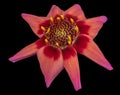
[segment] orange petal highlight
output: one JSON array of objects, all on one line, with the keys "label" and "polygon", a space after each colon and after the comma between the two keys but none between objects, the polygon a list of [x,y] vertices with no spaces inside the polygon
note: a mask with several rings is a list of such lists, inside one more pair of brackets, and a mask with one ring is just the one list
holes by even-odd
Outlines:
[{"label": "orange petal highlight", "polygon": [[54,5],[53,5],[50,10],[47,16],[48,17],[55,17],[57,15],[63,14],[61,13],[63,12],[58,6]]},{"label": "orange petal highlight", "polygon": [[83,21],[81,21],[81,20],[77,22],[78,27],[79,27],[81,35],[82,34],[86,34],[90,36],[90,37],[94,39],[98,33],[101,28],[102,28],[103,24],[107,21],[107,17],[105,16],[98,16],[100,17],[95,17],[87,19]]},{"label": "orange petal highlight", "polygon": [[41,24],[48,19],[45,17],[39,17],[34,15],[23,13],[21,14],[23,15],[21,15],[24,20],[29,24],[35,34],[39,37],[42,37],[40,36],[44,33],[43,32],[38,30],[40,30],[40,24]]},{"label": "orange petal highlight", "polygon": [[38,51],[37,55],[40,65],[41,70],[44,76],[47,88],[48,87],[49,87],[52,82],[61,71],[63,68],[63,60],[61,50],[48,46],[42,48]]},{"label": "orange petal highlight", "polygon": [[65,11],[65,14],[71,15],[75,17],[77,17],[78,20],[85,20],[86,18],[82,9],[80,5],[78,4],[76,4],[74,5]]},{"label": "orange petal highlight", "polygon": [[[77,53],[76,50],[72,47],[70,47],[64,50],[63,51],[64,65],[65,68],[71,80],[76,91],[82,88],[80,78],[79,61],[78,63]],[[72,51],[72,55],[71,53]],[[69,54],[69,58],[68,56]]]},{"label": "orange petal highlight", "polygon": [[[87,41],[87,45],[84,49],[80,46],[79,45],[81,44],[79,43],[78,47],[80,47],[81,48],[76,48],[79,53],[82,54],[90,59],[95,62],[99,65],[107,69],[108,70],[112,70],[113,68],[109,62],[105,57],[98,46],[96,44],[91,38],[86,35],[81,35],[81,37],[85,39],[89,39],[89,41],[88,43]],[[82,43],[86,43],[86,42],[83,42],[86,40],[83,40]],[[79,49],[82,48],[82,51]]]}]

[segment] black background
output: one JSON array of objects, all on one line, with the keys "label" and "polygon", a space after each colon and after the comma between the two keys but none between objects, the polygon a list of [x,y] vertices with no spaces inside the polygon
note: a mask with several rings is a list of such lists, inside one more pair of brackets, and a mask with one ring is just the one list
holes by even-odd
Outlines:
[{"label": "black background", "polygon": [[[30,95],[28,94],[35,95],[118,95],[120,94],[119,89],[120,91],[119,85],[120,77],[119,79],[120,73],[120,66],[119,61],[115,61],[115,53],[113,53],[117,50],[113,47],[118,47],[118,43],[115,40],[115,39],[117,32],[115,27],[114,27],[116,23],[116,14],[115,10],[118,10],[114,2],[108,1],[110,2],[105,2],[105,0],[14,0],[14,2],[9,1],[3,3],[3,5],[1,13],[1,20],[2,26],[6,26],[5,27],[1,27],[1,38],[0,42],[1,42],[0,48],[1,46],[0,61],[1,59],[0,66],[0,70],[1,78],[0,76],[1,95],[5,95],[5,93],[13,94],[18,95],[25,95],[23,94]],[[74,4],[80,4],[87,18],[103,15],[106,15],[108,18],[108,20],[104,25],[95,39],[94,39],[106,57],[110,62],[114,69],[113,71],[108,71],[94,63],[94,62],[79,54],[78,55],[80,66],[81,75],[82,89],[76,92],[74,89],[72,84],[65,70],[62,71],[53,82],[49,88],[46,88],[43,76],[39,67],[39,64],[36,56],[33,56],[29,58],[20,61],[14,64],[8,61],[8,58],[17,52],[24,47],[33,42],[37,40],[38,38],[32,31],[28,25],[21,17],[21,13],[29,13],[35,15],[42,16],[46,16],[50,9],[53,4],[58,5],[61,9],[65,10],[72,6]],[[3,24],[2,22],[3,19]]]}]

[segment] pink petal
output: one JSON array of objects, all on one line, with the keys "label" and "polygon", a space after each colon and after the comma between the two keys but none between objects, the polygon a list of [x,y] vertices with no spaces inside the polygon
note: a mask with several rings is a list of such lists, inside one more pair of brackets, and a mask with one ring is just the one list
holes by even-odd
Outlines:
[{"label": "pink petal", "polygon": [[80,37],[77,42],[78,43],[74,43],[76,44],[74,45],[77,51],[81,54],[82,54],[90,59],[95,62],[99,65],[109,70],[112,70],[113,69],[111,65],[105,57],[99,48],[91,38],[86,35],[80,35]]},{"label": "pink petal", "polygon": [[105,16],[98,16],[100,17],[96,17],[84,20],[85,21],[78,21],[77,24],[79,28],[80,32],[80,34],[86,34],[90,36],[91,38],[95,38],[99,31],[103,25],[107,20],[107,17]]},{"label": "pink petal", "polygon": [[72,15],[70,16],[77,17],[78,20],[82,20],[86,19],[86,18],[82,9],[80,5],[78,4],[76,4],[74,5],[65,11],[65,14]]},{"label": "pink petal", "polygon": [[34,15],[23,13],[22,12],[22,17],[30,26],[35,34],[39,37],[42,37],[40,36],[44,33],[40,30],[40,24],[41,24],[47,20],[47,18],[43,17],[39,17]]},{"label": "pink petal", "polygon": [[18,61],[29,57],[35,54],[39,48],[43,47],[45,45],[43,36],[42,38],[31,44],[27,46],[21,50],[13,56],[9,58],[9,61],[13,62],[17,62]]},{"label": "pink petal", "polygon": [[54,48],[50,46],[46,46],[46,47],[41,48],[38,52],[37,54],[40,65],[41,70],[44,76],[47,88],[48,87],[49,87],[52,82],[61,71],[63,68],[63,60],[61,52],[62,51],[56,48]]},{"label": "pink petal", "polygon": [[54,5],[53,5],[50,10],[47,16],[48,17],[55,17],[57,15],[63,14],[61,13],[63,12],[58,6]]},{"label": "pink petal", "polygon": [[68,47],[70,48],[65,48],[67,49],[63,50],[64,66],[71,80],[76,91],[82,88],[81,86],[80,77],[79,62],[78,61],[77,54],[76,50],[72,47]]}]

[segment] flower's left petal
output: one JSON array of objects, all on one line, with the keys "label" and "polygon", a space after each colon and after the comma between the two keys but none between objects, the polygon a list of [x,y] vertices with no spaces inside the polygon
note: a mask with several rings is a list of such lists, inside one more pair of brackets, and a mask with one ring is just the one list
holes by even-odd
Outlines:
[{"label": "flower's left petal", "polygon": [[69,47],[63,50],[64,65],[65,68],[71,80],[76,91],[82,88],[80,78],[79,61],[78,63],[77,52],[76,51],[73,47]]},{"label": "flower's left petal", "polygon": [[52,82],[61,71],[63,68],[63,60],[61,50],[60,50],[56,48],[54,48],[50,46],[46,46],[42,48],[38,51],[38,53],[37,54],[40,65],[41,70],[44,76],[47,88],[48,87],[49,87]]},{"label": "flower's left petal", "polygon": [[43,47],[45,45],[43,36],[42,38],[31,44],[27,46],[21,50],[13,56],[9,58],[9,62],[10,61],[14,63],[18,61],[29,57],[35,54],[39,48]]},{"label": "flower's left petal", "polygon": [[76,4],[74,5],[65,11],[65,15],[70,15],[78,19],[75,20],[85,20],[86,18],[84,13],[80,5],[78,4]]},{"label": "flower's left petal", "polygon": [[44,33],[40,30],[40,25],[46,21],[48,19],[45,17],[40,17],[30,14],[22,13],[22,15],[21,15],[24,20],[29,24],[35,34],[39,37],[42,37],[40,36]]},{"label": "flower's left petal", "polygon": [[52,5],[52,6],[47,16],[48,17],[56,17],[54,16],[58,15],[62,14],[63,11],[57,6],[56,5]]},{"label": "flower's left petal", "polygon": [[98,46],[96,44],[89,36],[85,35],[80,35],[79,39],[78,40],[75,44],[74,46],[79,53],[82,54],[90,59],[99,65],[107,69],[108,70],[112,70],[113,68],[109,62],[105,57]]}]

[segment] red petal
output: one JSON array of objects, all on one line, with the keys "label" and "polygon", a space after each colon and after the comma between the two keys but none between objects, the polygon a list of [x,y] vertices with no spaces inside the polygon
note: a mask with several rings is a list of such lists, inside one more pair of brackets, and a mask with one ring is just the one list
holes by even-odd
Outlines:
[{"label": "red petal", "polygon": [[44,76],[47,88],[48,87],[49,87],[52,82],[61,71],[63,68],[63,60],[61,51],[55,48],[48,46],[41,48],[38,52],[37,54],[40,65],[40,67]]},{"label": "red petal", "polygon": [[29,57],[35,54],[39,48],[43,47],[45,45],[43,36],[42,38],[31,44],[27,46],[21,50],[13,56],[8,59],[13,62],[17,62],[18,61]]},{"label": "red petal", "polygon": [[60,55],[60,51],[57,49],[50,46],[46,46],[48,47],[44,48],[44,52],[45,56],[49,57],[50,58],[54,58],[54,60],[57,60],[58,59]]},{"label": "red petal", "polygon": [[78,21],[77,24],[79,28],[80,32],[80,34],[86,34],[90,36],[91,38],[95,38],[99,31],[103,25],[107,20],[108,19],[104,16],[98,16],[100,17],[96,17],[84,20],[85,21]]},{"label": "red petal", "polygon": [[76,4],[74,5],[67,10],[66,9],[65,14],[72,15],[73,17],[77,17],[78,20],[82,20],[86,19],[86,18],[82,9],[80,5]]},{"label": "red petal", "polygon": [[77,39],[74,45],[74,47],[75,47],[77,51],[82,52],[83,52],[84,49],[87,48],[89,40],[90,39],[85,36],[81,35],[80,35]]},{"label": "red petal", "polygon": [[65,48],[67,49],[63,50],[64,66],[71,80],[76,91],[82,88],[81,86],[80,75],[79,64],[77,56],[77,52],[76,51],[73,47],[68,47],[70,48]]},{"label": "red petal", "polygon": [[[112,70],[113,69],[111,65],[105,57],[99,48],[91,38],[86,35],[81,35],[79,41],[78,42],[80,43],[76,43],[75,47],[77,51],[81,54],[82,54],[87,57],[101,66],[109,70]],[[80,45],[84,43],[85,43],[86,43],[85,48],[84,45]],[[85,39],[81,41],[80,40],[80,39]]]},{"label": "red petal", "polygon": [[35,34],[39,37],[42,37],[40,36],[44,33],[41,31],[40,30],[40,24],[47,20],[47,18],[43,17],[39,17],[34,15],[23,13],[22,12],[22,17],[30,26]]},{"label": "red petal", "polygon": [[63,12],[58,6],[54,5],[53,5],[50,10],[47,16],[48,17],[55,17],[57,15],[63,14],[61,13]]},{"label": "red petal", "polygon": [[62,49],[63,54],[63,58],[66,60],[70,58],[71,56],[75,56],[76,54],[76,52],[72,49],[74,48],[69,47],[67,48],[63,50]]}]

